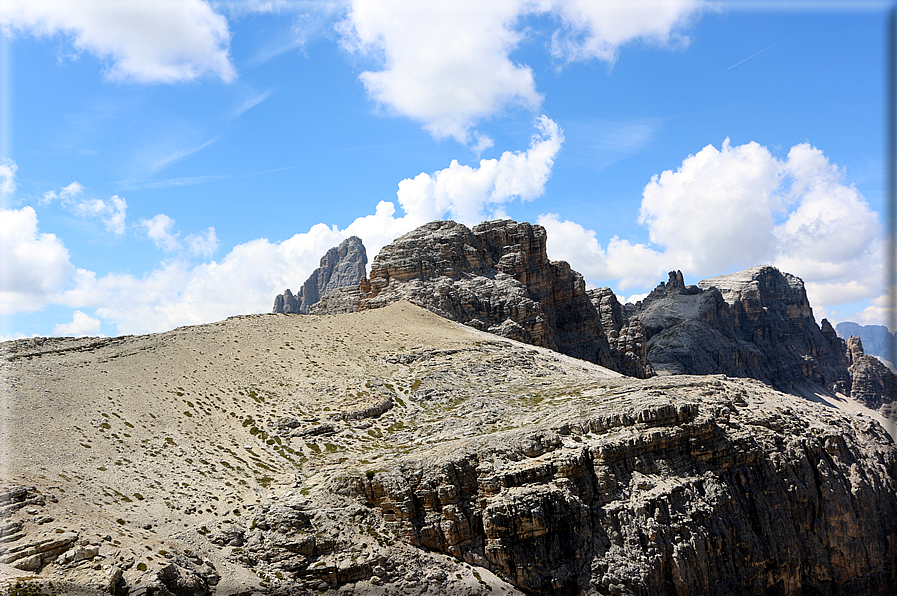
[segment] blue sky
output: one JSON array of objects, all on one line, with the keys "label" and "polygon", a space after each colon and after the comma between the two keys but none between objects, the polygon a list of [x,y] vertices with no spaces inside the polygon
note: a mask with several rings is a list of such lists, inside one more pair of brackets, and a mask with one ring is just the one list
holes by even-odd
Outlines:
[{"label": "blue sky", "polygon": [[270,309],[275,294],[301,285],[326,250],[350,234],[362,236],[371,258],[390,240],[433,218],[452,218],[467,224],[505,216],[546,226],[550,258],[567,260],[594,286],[610,286],[623,298],[637,298],[679,268],[688,282],[769,262],[804,279],[817,317],[883,324],[883,72],[886,2],[703,2],[691,0],[604,3],[584,0],[423,3],[405,0],[203,2],[199,0],[69,3],[57,0],[6,0],[0,7],[2,29],[0,132],[0,336],[146,333]]}]

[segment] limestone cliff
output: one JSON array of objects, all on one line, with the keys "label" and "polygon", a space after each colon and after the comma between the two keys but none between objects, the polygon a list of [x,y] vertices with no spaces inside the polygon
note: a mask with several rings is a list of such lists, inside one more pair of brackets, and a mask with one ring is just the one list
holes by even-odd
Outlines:
[{"label": "limestone cliff", "polygon": [[879,359],[865,354],[862,341],[858,337],[850,336],[847,341],[848,358],[850,363],[849,370],[851,383],[850,388],[850,397],[856,401],[872,409],[880,412],[887,418],[897,421],[897,376],[884,365]]},{"label": "limestone cliff", "polygon": [[[550,262],[546,252],[547,233],[541,226],[507,220],[484,222],[472,229],[452,221],[435,221],[420,227],[383,248],[373,261],[369,280],[363,280],[360,286],[359,310],[378,308],[399,300],[408,300],[451,320],[462,322],[472,327],[597,363],[632,376],[644,377],[646,373],[638,338],[620,344],[623,350],[611,345],[601,323],[601,318],[585,288],[584,278],[564,261]],[[634,328],[626,332],[634,336],[639,331]]]},{"label": "limestone cliff", "polygon": [[353,236],[346,239],[337,246],[332,248],[321,258],[319,267],[314,271],[295,295],[288,289],[282,294],[275,297],[272,313],[291,313],[308,314],[311,306],[319,302],[326,294],[345,287],[357,287],[358,281],[365,277],[367,261],[366,250],[360,238]]},{"label": "limestone cliff", "polygon": [[722,373],[733,376],[756,378],[788,392],[795,386],[810,384],[829,389],[840,383],[849,385],[844,348],[833,332],[827,334],[816,324],[801,279],[764,265],[736,273],[703,280],[696,286],[685,286],[680,271],[671,272],[669,281],[661,284],[638,304],[626,306],[625,313],[629,318],[640,321],[648,337],[647,358],[657,372],[669,374],[707,374]]},{"label": "limestone cliff", "polygon": [[[895,458],[887,437],[873,426],[861,426],[855,431],[816,428],[800,401],[754,402],[758,383],[680,378],[647,382],[635,408],[585,417],[507,440],[461,443],[434,459],[408,459],[367,479],[359,477],[336,489],[379,509],[406,541],[429,550],[447,553],[488,569],[531,594],[783,594],[890,593],[897,566],[890,542],[896,535],[889,517],[897,512],[897,503],[879,479],[885,474],[887,486],[894,486]],[[881,441],[885,466],[867,465],[867,440]],[[702,404],[678,399],[701,387]]]},{"label": "limestone cliff", "polygon": [[861,325],[851,322],[840,322],[835,327],[838,337],[847,340],[851,335],[861,339],[866,355],[878,356],[893,363],[897,358],[893,353],[895,339],[895,334],[890,333],[887,327],[882,325]]}]

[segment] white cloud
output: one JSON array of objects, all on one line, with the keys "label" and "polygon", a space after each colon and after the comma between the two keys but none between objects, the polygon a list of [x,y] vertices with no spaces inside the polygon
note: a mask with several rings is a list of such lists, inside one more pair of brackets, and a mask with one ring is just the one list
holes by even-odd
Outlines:
[{"label": "white cloud", "polygon": [[779,163],[765,148],[754,142],[731,148],[727,138],[720,151],[709,145],[696,154],[685,159],[677,171],[669,170],[654,176],[644,190],[638,221],[648,226],[651,242],[666,247],[666,251],[683,271],[724,271],[733,266],[746,267],[771,261],[775,251],[774,214],[783,207],[778,193],[781,180],[778,170]]},{"label": "white cloud", "polygon": [[101,336],[100,331],[101,321],[86,314],[77,309],[73,314],[73,320],[69,323],[56,324],[53,330],[53,335],[62,336],[74,336],[78,337],[87,336]]},{"label": "white cloud", "polygon": [[100,0],[73,2],[65,0],[5,0],[0,6],[0,25],[7,29],[15,29],[38,36],[61,34],[70,38],[75,48],[111,61],[105,73],[109,79],[167,83],[192,80],[207,74],[219,77],[227,83],[237,77],[228,55],[230,35],[226,18],[216,12],[204,0]]},{"label": "white cloud", "polygon": [[70,264],[68,250],[54,234],[39,233],[37,217],[33,207],[27,206],[17,210],[0,210],[0,307],[0,315],[40,310],[63,286],[74,267]]},{"label": "white cloud", "polygon": [[377,61],[382,69],[365,71],[359,76],[370,97],[391,112],[418,121],[437,138],[451,137],[465,144],[473,138],[477,151],[486,147],[472,128],[480,121],[515,105],[535,110],[542,104],[530,66],[512,61],[510,55],[527,33],[521,26],[521,17],[531,14],[548,14],[558,17],[563,26],[553,37],[552,53],[562,60],[615,60],[618,46],[637,38],[668,44],[688,41],[680,32],[687,19],[702,6],[702,0],[636,0],[624,2],[596,2],[592,0],[455,0],[451,2],[421,2],[417,0],[352,0],[346,17],[337,27],[344,49]]},{"label": "white cloud", "polygon": [[792,271],[805,278],[810,299],[822,304],[841,304],[875,296],[880,291],[883,278],[883,231],[876,214],[856,188],[842,184],[842,173],[816,148],[805,143],[792,147],[782,168],[792,182],[790,194],[797,197],[797,206],[774,231],[777,241],[776,265],[785,271]]},{"label": "white cloud", "polygon": [[11,341],[21,339],[29,337],[21,332],[16,332],[9,334],[5,335],[0,333],[0,342]]},{"label": "white cloud", "polygon": [[11,194],[15,191],[16,186],[15,177],[16,179],[17,164],[10,160],[4,158],[0,163],[0,195],[4,196]]},{"label": "white cloud", "polygon": [[167,252],[171,252],[180,249],[181,245],[177,238],[178,233],[171,233],[175,223],[175,220],[164,214],[158,214],[151,219],[142,219],[138,221],[139,225],[145,229],[147,237],[152,240],[157,247]]},{"label": "white cloud", "polygon": [[398,201],[407,214],[421,223],[443,217],[447,212],[453,219],[466,224],[476,224],[485,218],[503,214],[503,205],[517,198],[528,201],[540,196],[551,173],[554,161],[564,140],[563,133],[555,122],[544,116],[537,120],[538,131],[532,138],[529,149],[525,152],[504,152],[499,159],[481,160],[478,168],[462,165],[453,160],[449,167],[432,174],[422,173],[412,179],[406,179],[399,183]]},{"label": "white cloud", "polygon": [[74,181],[59,192],[52,190],[45,193],[39,201],[40,205],[47,205],[58,199],[62,206],[81,218],[96,217],[101,218],[107,230],[119,236],[124,235],[126,228],[126,216],[127,204],[126,200],[116,195],[112,196],[108,201],[100,199],[90,199],[76,200],[84,191],[84,186]]},{"label": "white cloud", "polygon": [[191,255],[200,256],[211,257],[221,244],[216,234],[214,227],[209,227],[206,231],[198,234],[190,234],[185,238],[185,242]]},{"label": "white cloud", "polygon": [[271,89],[259,94],[257,94],[245,100],[235,111],[233,117],[236,118],[266,100],[272,93]]},{"label": "white cloud", "polygon": [[72,198],[83,193],[84,187],[76,181],[74,181],[65,187],[58,193],[54,190],[46,192],[39,201],[39,205],[46,205],[52,203],[54,200],[59,199],[64,203],[70,202]]},{"label": "white cloud", "polygon": [[105,205],[104,215],[106,215],[103,219],[104,224],[108,230],[120,236],[124,234],[125,230],[125,224],[127,203],[124,199],[116,195],[110,198],[109,203]]},{"label": "white cloud", "polygon": [[892,294],[883,293],[870,300],[870,305],[851,319],[860,324],[867,324],[886,325],[892,333],[897,331],[893,325],[897,317],[897,312],[895,312],[895,302],[893,294],[897,289],[891,287]]},{"label": "white cloud", "polygon": [[459,0],[451,2],[421,2],[417,0],[354,0],[340,29],[345,49],[383,59],[384,70],[363,72],[360,77],[370,97],[395,113],[417,120],[437,138],[452,137],[465,144],[469,139],[469,130],[477,120],[493,115],[508,105],[516,103],[535,110],[541,103],[541,97],[536,91],[532,70],[527,66],[513,63],[508,55],[519,43],[521,34],[513,30],[514,23],[526,8],[525,2],[501,0],[486,2],[475,0]]},{"label": "white cloud", "polygon": [[682,32],[682,28],[705,4],[700,0],[629,0],[622,2],[585,0],[564,0],[553,3],[555,9],[566,27],[552,36],[552,52],[555,57],[569,61],[581,61],[599,59],[610,62],[616,61],[619,47],[630,41],[639,39],[662,45],[685,45],[689,40]]},{"label": "white cloud", "polygon": [[541,215],[537,218],[537,223],[545,227],[548,235],[547,253],[552,260],[564,260],[590,280],[620,280],[616,285],[620,289],[627,289],[633,287],[650,287],[656,284],[670,268],[670,260],[668,256],[640,243],[633,243],[615,236],[608,242],[606,249],[601,246],[593,230],[588,230],[579,224],[568,220],[561,220],[557,214],[549,213]]}]

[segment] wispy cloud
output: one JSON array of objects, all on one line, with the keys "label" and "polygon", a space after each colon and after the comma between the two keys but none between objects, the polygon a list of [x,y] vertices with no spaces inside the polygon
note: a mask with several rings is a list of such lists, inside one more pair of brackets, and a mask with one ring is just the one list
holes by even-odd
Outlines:
[{"label": "wispy cloud", "polygon": [[233,117],[236,118],[265,100],[273,93],[270,89],[262,93],[254,96],[246,100],[235,112]]},{"label": "wispy cloud", "polygon": [[230,175],[207,175],[203,176],[185,177],[150,181],[140,182],[130,182],[124,183],[119,187],[124,190],[142,190],[180,186],[195,185],[220,180],[234,178]]},{"label": "wispy cloud", "polygon": [[780,44],[785,40],[781,40],[765,48],[727,68],[726,71],[730,70],[757,56],[774,47]]},{"label": "wispy cloud", "polygon": [[573,122],[569,127],[572,132],[568,136],[565,162],[566,166],[586,167],[600,171],[615,163],[639,153],[653,144],[663,123],[655,119],[616,120],[590,119],[591,120]]},{"label": "wispy cloud", "polygon": [[184,149],[173,152],[154,162],[149,168],[150,173],[155,173],[171,163],[178,161],[202,150],[211,145],[219,140],[219,137],[213,137],[196,147],[188,149]]},{"label": "wispy cloud", "polygon": [[248,66],[258,66],[284,53],[294,49],[301,48],[306,44],[306,39],[291,37],[290,39],[261,48],[247,61]]},{"label": "wispy cloud", "polygon": [[237,176],[231,175],[208,175],[144,181],[128,181],[119,183],[119,189],[124,190],[145,190],[181,186],[195,185],[229,179],[240,179],[293,169],[296,166],[286,166],[277,168],[250,173]]}]

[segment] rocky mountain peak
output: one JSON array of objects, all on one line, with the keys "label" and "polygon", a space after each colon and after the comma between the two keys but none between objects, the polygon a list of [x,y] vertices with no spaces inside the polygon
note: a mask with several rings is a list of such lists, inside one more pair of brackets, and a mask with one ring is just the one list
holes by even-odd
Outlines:
[{"label": "rocky mountain peak", "polygon": [[644,359],[639,360],[639,337],[629,337],[639,329],[633,328],[627,336],[627,346],[636,348],[622,351],[611,345],[601,323],[601,318],[587,292],[583,277],[563,261],[549,261],[546,250],[547,234],[544,227],[507,219],[485,222],[471,229],[452,221],[437,221],[426,224],[399,238],[381,250],[372,263],[370,278],[360,283],[359,311],[379,308],[400,300],[408,300],[442,316],[491,333],[548,348],[637,376],[645,376]]},{"label": "rocky mountain peak", "polygon": [[718,288],[726,302],[733,306],[739,302],[743,308],[739,313],[748,318],[755,320],[761,317],[764,308],[772,308],[777,311],[784,317],[794,321],[812,319],[813,315],[803,282],[799,277],[780,271],[771,265],[763,265],[734,273],[718,276],[700,281],[698,285],[702,289],[712,287]]},{"label": "rocky mountain peak", "polygon": [[838,336],[846,340],[852,335],[862,339],[865,354],[878,356],[894,362],[895,358],[893,351],[895,339],[895,335],[890,332],[886,326],[880,325],[862,325],[852,322],[839,322],[835,328]]},{"label": "rocky mountain peak", "polygon": [[865,354],[861,338],[854,336],[850,336],[846,341],[848,357],[852,363],[858,361],[861,357],[865,356]]},{"label": "rocky mountain peak", "polygon": [[289,288],[281,295],[276,296],[273,309],[273,313],[291,313],[308,314],[311,306],[317,303],[327,294],[341,288],[355,287],[365,275],[367,262],[366,251],[361,239],[356,236],[351,236],[343,241],[336,247],[330,248],[320,260],[320,265],[305,282],[297,294],[293,295]]}]

